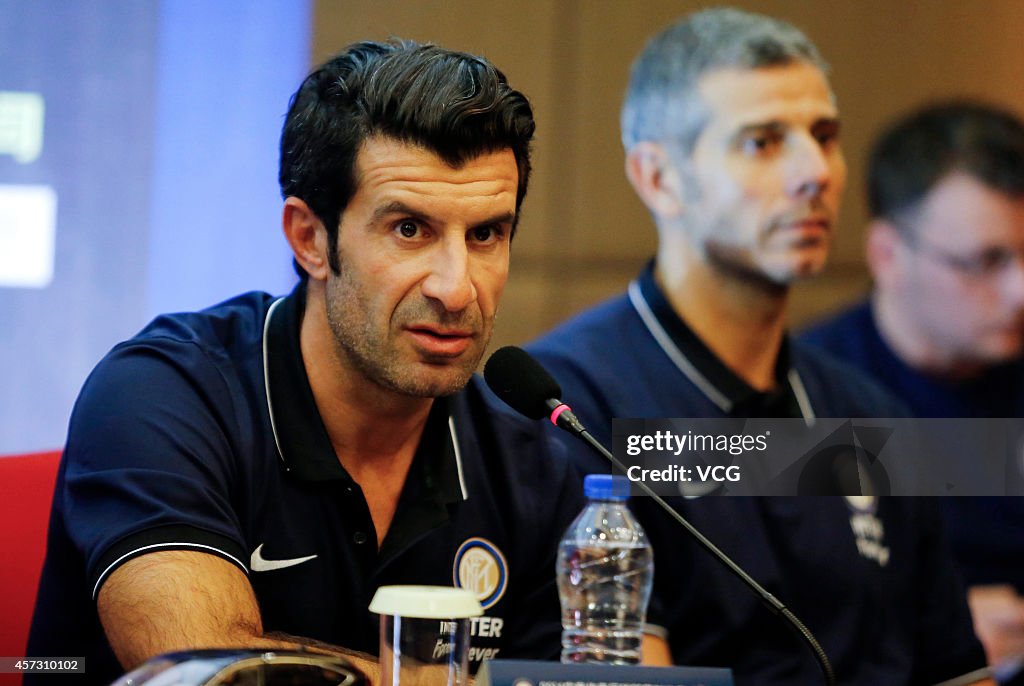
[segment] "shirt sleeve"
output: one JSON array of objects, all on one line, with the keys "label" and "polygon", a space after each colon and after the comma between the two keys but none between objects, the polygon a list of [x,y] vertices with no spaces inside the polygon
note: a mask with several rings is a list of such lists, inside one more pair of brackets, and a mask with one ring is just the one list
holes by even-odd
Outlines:
[{"label": "shirt sleeve", "polygon": [[160,550],[198,550],[223,557],[246,571],[240,526],[230,502],[234,473],[231,433],[233,400],[222,371],[195,343],[161,339],[125,344],[114,349],[89,376],[73,412],[66,449],[66,478],[63,492],[65,524],[72,539],[86,561],[86,572],[93,597],[114,569],[136,556]]}]

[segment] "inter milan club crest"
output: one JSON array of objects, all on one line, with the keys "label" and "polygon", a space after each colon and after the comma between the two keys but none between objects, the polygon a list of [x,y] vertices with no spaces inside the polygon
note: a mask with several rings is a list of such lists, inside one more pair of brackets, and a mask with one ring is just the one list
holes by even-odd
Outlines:
[{"label": "inter milan club crest", "polygon": [[497,603],[505,592],[508,582],[508,568],[506,560],[499,548],[486,539],[477,537],[468,539],[460,546],[455,556],[453,568],[453,580],[455,586],[469,590],[474,593],[485,610]]}]

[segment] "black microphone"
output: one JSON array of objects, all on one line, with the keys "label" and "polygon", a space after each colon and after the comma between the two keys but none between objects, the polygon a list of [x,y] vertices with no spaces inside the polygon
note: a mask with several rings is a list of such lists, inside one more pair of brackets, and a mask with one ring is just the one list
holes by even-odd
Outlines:
[{"label": "black microphone", "polygon": [[[514,410],[532,419],[548,419],[555,425],[581,439],[610,462],[622,473],[626,473],[628,468],[589,433],[568,406],[561,399],[562,392],[558,383],[541,364],[525,351],[515,346],[506,346],[494,352],[485,364],[484,378],[491,390]],[[642,481],[632,481],[676,521],[707,551],[760,597],[767,607],[775,614],[782,616],[809,646],[814,654],[828,686],[835,686],[835,677],[831,664],[821,645],[810,631],[787,607],[709,540],[696,528]]]},{"label": "black microphone", "polygon": [[587,432],[568,405],[558,399],[562,393],[559,383],[527,352],[515,346],[505,346],[492,354],[485,365],[484,376],[489,388],[512,409],[532,419],[549,419],[553,424],[578,436]]}]

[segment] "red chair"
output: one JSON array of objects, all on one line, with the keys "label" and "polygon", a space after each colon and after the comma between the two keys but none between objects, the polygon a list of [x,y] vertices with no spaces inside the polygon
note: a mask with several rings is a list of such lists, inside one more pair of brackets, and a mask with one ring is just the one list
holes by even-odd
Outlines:
[{"label": "red chair", "polygon": [[[20,456],[0,457],[0,656],[24,656],[26,647],[29,627],[45,552],[49,514],[60,455],[60,451]],[[0,675],[0,684],[20,683],[20,677],[12,675]]]}]

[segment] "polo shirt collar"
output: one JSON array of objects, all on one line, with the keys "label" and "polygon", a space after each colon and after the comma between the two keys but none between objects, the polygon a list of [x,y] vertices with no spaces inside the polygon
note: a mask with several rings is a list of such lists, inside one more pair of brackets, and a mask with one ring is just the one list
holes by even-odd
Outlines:
[{"label": "polo shirt collar", "polygon": [[[354,481],[338,460],[315,402],[303,361],[300,344],[300,329],[305,306],[305,285],[300,283],[290,295],[276,300],[269,308],[264,322],[263,355],[265,387],[271,426],[278,452],[286,471],[300,479],[312,481]],[[434,400],[409,476],[418,491],[421,487],[425,495],[441,503],[464,501],[468,496],[464,481],[455,425],[447,398]]]},{"label": "polo shirt collar", "polygon": [[810,424],[814,419],[814,412],[798,373],[791,363],[789,336],[783,338],[775,368],[776,390],[765,393],[754,388],[728,368],[707,346],[676,312],[654,278],[653,259],[627,289],[629,300],[658,344],[675,365],[705,396],[725,413],[736,416],[764,416],[765,412],[780,416],[802,417]]}]

